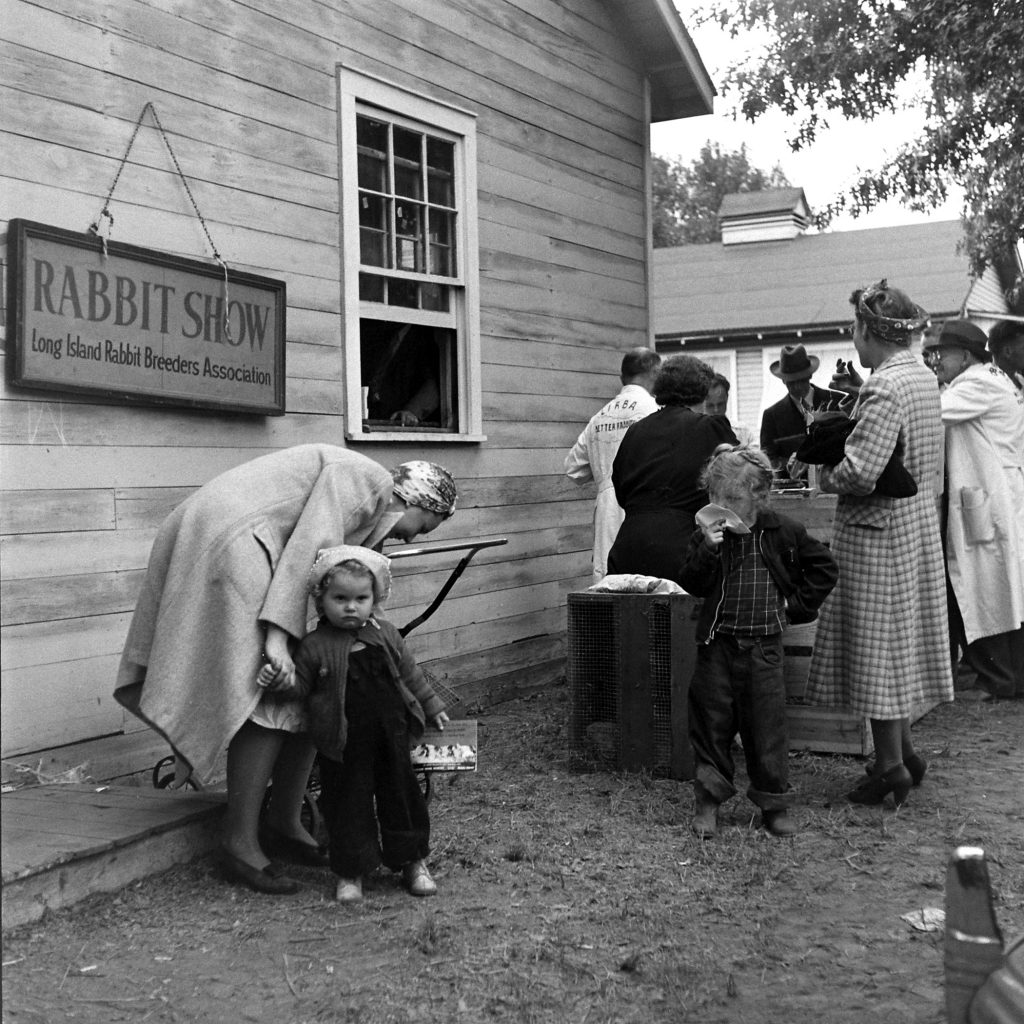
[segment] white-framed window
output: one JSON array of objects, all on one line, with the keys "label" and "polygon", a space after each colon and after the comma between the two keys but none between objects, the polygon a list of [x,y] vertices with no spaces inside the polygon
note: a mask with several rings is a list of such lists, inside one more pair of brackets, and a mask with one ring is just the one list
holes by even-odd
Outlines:
[{"label": "white-framed window", "polygon": [[346,437],[352,440],[483,440],[480,385],[479,291],[476,185],[476,118],[472,113],[343,66],[338,66],[338,90],[342,256],[342,316],[345,379]]}]

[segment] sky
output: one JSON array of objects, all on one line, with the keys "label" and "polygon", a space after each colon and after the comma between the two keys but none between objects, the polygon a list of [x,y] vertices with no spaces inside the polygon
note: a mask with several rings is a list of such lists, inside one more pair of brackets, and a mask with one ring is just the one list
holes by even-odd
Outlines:
[{"label": "sky", "polygon": [[[676,5],[719,93],[715,98],[714,114],[652,125],[651,149],[656,155],[688,163],[697,158],[704,143],[710,139],[728,150],[736,150],[745,142],[752,165],[768,172],[779,163],[792,185],[803,188],[812,212],[824,207],[836,194],[855,181],[857,165],[867,169],[881,166],[886,154],[915,133],[924,120],[920,105],[886,116],[883,123],[835,121],[810,148],[794,153],[785,142],[799,122],[773,110],[752,123],[731,117],[737,97],[722,95],[721,82],[726,67],[756,49],[756,40],[737,41],[715,26],[697,26],[692,12],[699,5],[680,2]],[[960,205],[955,198],[940,208],[925,214],[917,213],[892,202],[856,219],[846,216],[834,219],[833,230],[851,230],[959,217]],[[908,90],[907,97],[913,103],[913,94]]]}]

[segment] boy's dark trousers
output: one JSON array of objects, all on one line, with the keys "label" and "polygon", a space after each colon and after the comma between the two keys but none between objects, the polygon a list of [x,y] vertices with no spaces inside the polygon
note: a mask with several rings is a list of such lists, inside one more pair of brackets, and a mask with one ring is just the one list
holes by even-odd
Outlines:
[{"label": "boy's dark trousers", "polygon": [[341,762],[320,755],[321,806],[329,836],[329,850],[332,872],[346,879],[369,875],[382,863],[395,871],[408,862],[425,858],[429,852],[429,816],[426,802],[411,765],[407,711],[396,688],[388,679],[361,672],[353,657],[346,686],[347,739]]},{"label": "boy's dark trousers", "polygon": [[764,812],[791,807],[794,798],[788,791],[788,750],[781,636],[745,637],[719,633],[710,643],[699,645],[697,663],[689,691],[689,733],[696,761],[696,782],[719,804],[735,795],[732,744],[737,731],[741,737],[750,785],[746,796]]}]

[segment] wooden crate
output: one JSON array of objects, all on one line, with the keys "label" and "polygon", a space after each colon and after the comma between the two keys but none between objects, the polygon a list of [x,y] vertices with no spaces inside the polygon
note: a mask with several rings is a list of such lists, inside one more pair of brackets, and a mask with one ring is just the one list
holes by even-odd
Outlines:
[{"label": "wooden crate", "polygon": [[873,751],[873,742],[867,719],[847,708],[788,703],[786,708],[787,730],[790,751],[805,750],[820,753],[831,753],[867,756]]},{"label": "wooden crate", "polygon": [[831,541],[838,496],[816,491],[773,491],[771,495],[770,506],[774,511],[802,523],[811,536],[826,543]]},{"label": "wooden crate", "polygon": [[804,624],[787,626],[782,635],[784,659],[784,673],[787,697],[801,699],[805,697],[811,657],[817,629],[817,621]]}]

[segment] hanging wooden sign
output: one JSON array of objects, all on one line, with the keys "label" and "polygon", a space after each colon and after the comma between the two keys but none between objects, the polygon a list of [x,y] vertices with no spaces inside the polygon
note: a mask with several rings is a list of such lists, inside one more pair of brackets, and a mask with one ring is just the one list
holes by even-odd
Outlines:
[{"label": "hanging wooden sign", "polygon": [[52,390],[94,393],[127,401],[206,408],[256,414],[283,415],[285,407],[285,339],[286,289],[285,282],[229,269],[187,258],[117,242],[16,218],[9,224],[9,376],[14,385]]}]

